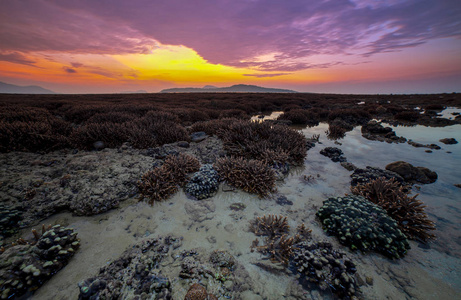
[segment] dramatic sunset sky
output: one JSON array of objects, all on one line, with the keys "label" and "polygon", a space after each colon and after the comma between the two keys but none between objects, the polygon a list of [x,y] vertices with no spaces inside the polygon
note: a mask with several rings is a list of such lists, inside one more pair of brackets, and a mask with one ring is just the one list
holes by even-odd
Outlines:
[{"label": "dramatic sunset sky", "polygon": [[141,90],[157,92],[165,88],[179,87],[226,86],[237,84],[247,84],[292,89],[303,92],[356,93],[420,93],[461,92],[461,0],[203,0],[83,0],[79,1],[55,0],[0,0],[0,81],[18,85],[37,85],[61,93],[106,93]]}]

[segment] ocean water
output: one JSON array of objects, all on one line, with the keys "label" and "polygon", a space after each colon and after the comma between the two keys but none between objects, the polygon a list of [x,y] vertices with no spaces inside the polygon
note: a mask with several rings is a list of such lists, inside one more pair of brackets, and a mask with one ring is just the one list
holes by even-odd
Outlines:
[{"label": "ocean water", "polygon": [[[32,299],[78,299],[78,282],[97,274],[98,270],[120,256],[127,247],[144,237],[171,234],[184,237],[183,249],[202,247],[208,250],[226,249],[246,268],[253,282],[252,291],[245,292],[241,299],[334,299],[330,293],[317,290],[305,290],[302,294],[292,292],[300,287],[296,276],[287,272],[269,272],[256,265],[264,259],[260,253],[250,251],[251,242],[257,237],[248,228],[249,222],[257,216],[274,214],[286,216],[292,229],[303,223],[311,229],[315,240],[330,242],[356,262],[358,273],[362,279],[369,278],[373,283],[361,285],[363,299],[461,299],[461,189],[453,185],[461,183],[461,144],[447,145],[440,143],[439,139],[452,137],[461,142],[461,125],[440,128],[416,127],[395,127],[396,134],[423,144],[437,143],[442,149],[427,153],[425,148],[416,148],[406,144],[391,144],[363,139],[359,126],[336,143],[326,138],[327,124],[322,123],[318,126],[310,128],[296,128],[308,137],[320,133],[320,143],[310,150],[302,167],[293,168],[283,182],[277,183],[278,195],[285,195],[292,205],[278,205],[275,197],[264,199],[239,191],[224,191],[222,186],[216,196],[207,200],[197,201],[190,199],[181,191],[166,201],[152,205],[132,199],[123,202],[120,208],[93,217],[75,217],[68,213],[54,215],[42,223],[61,223],[76,230],[81,241],[81,247],[66,267],[47,282],[33,295]],[[330,237],[325,234],[315,216],[316,211],[328,197],[341,196],[350,192],[350,172],[318,152],[326,146],[340,147],[348,161],[359,167],[373,166],[383,168],[389,163],[402,160],[417,166],[424,166],[438,173],[438,180],[432,184],[415,186],[413,191],[427,206],[426,211],[437,226],[437,240],[425,245],[411,240],[411,249],[405,257],[399,260],[390,260],[377,253],[353,252],[338,243],[335,237]],[[242,211],[232,211],[229,206],[234,203],[244,203],[247,207]],[[175,299],[183,299],[186,289],[176,291]],[[302,177],[313,175],[314,180],[307,182]],[[29,234],[30,228],[23,231],[24,235]]]}]

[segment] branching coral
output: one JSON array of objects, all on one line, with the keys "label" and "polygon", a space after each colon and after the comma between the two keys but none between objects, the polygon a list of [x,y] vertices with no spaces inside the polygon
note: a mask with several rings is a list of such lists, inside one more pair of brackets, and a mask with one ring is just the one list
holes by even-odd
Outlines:
[{"label": "branching coral", "polygon": [[261,161],[255,160],[248,160],[241,158],[236,158],[226,157],[224,158],[218,159],[214,165],[215,170],[217,171],[221,179],[225,180],[230,184],[243,190],[250,193],[255,193],[262,197],[264,197],[275,190],[275,174],[273,170]]},{"label": "branching coral", "polygon": [[306,156],[307,148],[306,140],[305,136],[301,133],[284,126],[277,125],[273,126],[265,122],[261,123],[246,121],[236,121],[218,132],[218,136],[223,140],[224,148],[230,155],[240,157],[262,160],[267,159],[267,150],[279,151],[283,156],[288,155],[285,162],[301,164]]},{"label": "branching coral", "polygon": [[424,209],[426,207],[422,201],[416,199],[418,195],[413,196],[409,196],[409,191],[393,179],[387,179],[383,177],[371,181],[351,188],[352,193],[363,196],[372,202],[384,208],[391,217],[396,220],[400,229],[410,238],[425,242],[436,237],[430,232],[436,229],[434,222],[428,219],[428,216]]},{"label": "branching coral", "polygon": [[175,179],[175,181],[182,184],[185,183],[187,175],[190,173],[197,172],[200,168],[200,164],[198,160],[194,157],[186,154],[180,154],[175,156],[171,155],[166,158],[164,163],[162,167],[168,172],[172,174]]},{"label": "branching coral", "polygon": [[288,266],[289,260],[293,253],[293,245],[296,241],[296,237],[290,237],[286,233],[279,237],[272,238],[266,237],[266,244],[261,246],[256,246],[256,248],[261,254],[268,255],[271,262],[276,263],[282,263]]},{"label": "branching coral", "polygon": [[150,199],[149,202],[151,204],[155,201],[162,201],[178,191],[178,185],[181,185],[185,183],[188,174],[199,170],[200,165],[197,159],[191,156],[184,154],[180,154],[176,156],[171,155],[166,158],[163,165],[147,172],[143,175],[141,179],[138,183],[138,187],[142,196]]},{"label": "branching coral", "polygon": [[330,124],[329,127],[330,128],[326,131],[325,132],[327,136],[328,139],[333,140],[341,139],[345,137],[346,129],[340,126]]},{"label": "branching coral", "polygon": [[277,237],[281,236],[289,232],[290,228],[288,224],[287,217],[272,215],[267,215],[269,216],[264,215],[263,217],[257,217],[251,226],[251,230],[258,236],[269,236],[270,238]]},{"label": "branching coral", "polygon": [[160,167],[149,171],[144,174],[141,179],[138,183],[138,187],[142,197],[145,197],[149,199],[149,203],[152,204],[156,201],[160,201],[165,199],[172,195],[178,191],[178,187],[174,180],[174,176],[169,171],[165,169]]}]

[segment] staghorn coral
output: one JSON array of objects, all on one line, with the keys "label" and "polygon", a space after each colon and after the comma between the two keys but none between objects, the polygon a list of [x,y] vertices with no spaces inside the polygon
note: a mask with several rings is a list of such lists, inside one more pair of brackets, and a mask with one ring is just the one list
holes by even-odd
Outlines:
[{"label": "staghorn coral", "polygon": [[149,171],[144,174],[141,179],[138,183],[138,187],[142,197],[148,198],[151,205],[156,201],[160,201],[165,199],[172,195],[178,191],[178,187],[176,183],[173,174],[161,167]]},{"label": "staghorn coral", "polygon": [[344,138],[347,130],[341,126],[330,124],[328,130],[324,132],[326,134],[328,139],[333,140],[341,139]]},{"label": "staghorn coral", "polygon": [[167,156],[163,165],[147,172],[143,175],[141,179],[138,183],[138,187],[142,198],[149,198],[149,203],[152,204],[156,201],[162,201],[178,191],[178,185],[184,184],[189,173],[199,170],[200,164],[196,158],[185,154],[180,154],[178,155],[171,155]]},{"label": "staghorn coral", "polygon": [[271,238],[269,237],[266,238],[265,245],[260,246],[256,246],[256,249],[261,253],[268,256],[272,263],[281,263],[288,266],[289,260],[293,253],[293,249],[292,248],[298,237],[290,237],[286,234],[283,235]]},{"label": "staghorn coral", "polygon": [[348,246],[353,250],[358,249],[365,251],[373,250],[381,253],[391,258],[400,258],[405,255],[407,251],[410,247],[406,236],[398,227],[396,222],[388,216],[385,210],[361,196],[350,195],[342,197],[330,198],[324,201],[322,206],[316,214],[322,223],[324,228],[328,234],[336,235],[341,243]]},{"label": "staghorn coral", "polygon": [[409,196],[409,191],[403,187],[396,181],[393,178],[389,179],[382,177],[372,181],[351,188],[352,193],[363,196],[372,202],[382,207],[393,219],[397,221],[399,227],[409,238],[418,240],[424,242],[435,238],[435,235],[429,232],[436,229],[434,222],[428,219],[428,216],[424,209],[426,207],[422,201],[416,199],[418,195],[413,196]]},{"label": "staghorn coral", "polygon": [[257,160],[247,160],[243,158],[226,157],[224,158],[218,159],[214,165],[214,168],[218,173],[221,179],[226,181],[230,184],[247,192],[259,194],[260,197],[264,197],[275,190],[275,173],[272,169],[262,162]]},{"label": "staghorn coral", "polygon": [[258,236],[268,236],[271,238],[280,236],[288,233],[290,228],[288,224],[287,217],[272,215],[267,215],[269,216],[264,215],[263,217],[257,217],[251,225],[250,227],[253,232]]},{"label": "staghorn coral", "polygon": [[172,174],[176,182],[182,184],[186,183],[187,174],[199,171],[200,167],[200,163],[195,157],[182,153],[177,155],[171,155],[167,156],[164,163],[162,167],[168,172]]},{"label": "staghorn coral", "polygon": [[246,121],[235,121],[226,128],[219,130],[218,135],[223,141],[224,149],[232,156],[263,160],[266,150],[282,151],[288,155],[287,160],[282,162],[288,162],[294,164],[299,164],[303,162],[307,154],[307,141],[305,136],[301,133],[284,126],[276,125],[271,125],[265,122],[261,123]]}]

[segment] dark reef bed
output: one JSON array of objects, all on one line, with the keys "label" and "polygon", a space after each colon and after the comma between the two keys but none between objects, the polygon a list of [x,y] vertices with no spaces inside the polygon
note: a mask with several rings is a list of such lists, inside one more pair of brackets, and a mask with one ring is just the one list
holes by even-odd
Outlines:
[{"label": "dark reef bed", "polygon": [[461,262],[460,224],[461,144],[461,94],[415,95],[355,95],[208,93],[202,94],[85,95],[0,95],[0,297],[43,299],[318,299],[455,299],[461,296],[459,277]]}]

